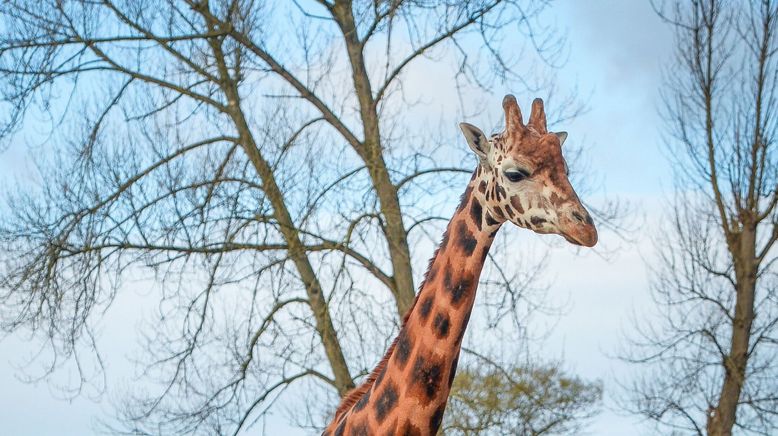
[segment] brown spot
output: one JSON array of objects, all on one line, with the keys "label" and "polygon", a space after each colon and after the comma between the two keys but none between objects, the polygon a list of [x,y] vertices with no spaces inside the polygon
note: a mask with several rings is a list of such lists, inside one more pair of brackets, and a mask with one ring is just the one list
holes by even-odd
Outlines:
[{"label": "brown spot", "polygon": [[442,376],[442,365],[438,362],[434,361],[427,361],[433,359],[426,359],[422,356],[418,356],[415,361],[410,376],[410,389],[423,403],[427,403],[431,401],[440,388],[440,384]]},{"label": "brown spot", "polygon": [[505,219],[505,215],[503,212],[501,207],[497,205],[495,205],[493,210],[498,219],[500,219],[504,220]]},{"label": "brown spot", "polygon": [[478,230],[481,230],[482,224],[482,207],[480,203],[474,198],[471,203],[470,214],[472,219]]},{"label": "brown spot", "polygon": [[410,423],[410,421],[405,421],[399,433],[402,436],[421,436],[421,430],[417,427]]},{"label": "brown spot", "polygon": [[457,242],[459,246],[463,251],[466,256],[471,256],[477,244],[477,241],[470,230],[468,229],[466,224],[464,221],[460,221],[457,230]]},{"label": "brown spot", "polygon": [[493,226],[499,224],[499,222],[493,218],[489,212],[487,212],[486,215],[486,224],[489,226]]},{"label": "brown spot", "polygon": [[453,283],[450,277],[445,286],[451,295],[451,301],[454,306],[458,306],[462,302],[464,297],[470,293],[473,288],[474,280],[472,273],[469,273],[459,278],[459,280],[455,283]]},{"label": "brown spot", "polygon": [[517,196],[512,196],[511,199],[511,205],[516,209],[517,213],[522,214],[524,214],[524,210],[521,203],[520,198]]},{"label": "brown spot", "polygon": [[399,335],[394,355],[397,363],[398,369],[403,369],[408,361],[413,345],[405,328],[403,328]]},{"label": "brown spot", "polygon": [[535,216],[534,216],[532,217],[531,217],[530,221],[533,226],[540,226],[547,222],[547,220],[543,218]]},{"label": "brown spot", "polygon": [[499,200],[500,202],[501,198],[505,198],[507,197],[506,193],[504,189],[500,184],[496,185],[496,191],[497,195],[496,198],[498,202]]},{"label": "brown spot", "polygon": [[434,296],[429,296],[425,298],[420,307],[420,316],[422,321],[426,321],[429,316],[432,306],[434,300]]},{"label": "brown spot", "polygon": [[485,180],[483,180],[479,183],[478,190],[479,192],[484,193],[486,192],[487,184]]},{"label": "brown spot", "polygon": [[452,269],[451,264],[449,260],[447,260],[444,269],[443,284],[445,289],[449,290],[451,288],[452,284]]},{"label": "brown spot", "polygon": [[438,339],[443,339],[447,337],[449,332],[450,320],[449,315],[442,312],[436,314],[433,322],[433,326],[435,330]]},{"label": "brown spot", "polygon": [[555,192],[552,192],[550,198],[550,203],[555,206],[559,206],[562,202],[563,201],[561,197]]},{"label": "brown spot", "polygon": [[376,419],[379,424],[382,423],[389,413],[397,406],[398,396],[396,388],[391,382],[389,382],[378,397],[375,403],[374,408],[376,415]]}]

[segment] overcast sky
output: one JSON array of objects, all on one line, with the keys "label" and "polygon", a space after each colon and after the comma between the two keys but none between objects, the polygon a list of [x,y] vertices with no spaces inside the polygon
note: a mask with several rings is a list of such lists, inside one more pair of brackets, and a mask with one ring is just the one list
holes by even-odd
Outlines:
[{"label": "overcast sky", "polygon": [[[625,246],[606,230],[600,238],[606,246],[622,246],[613,257],[591,252],[576,253],[567,245],[552,248],[550,269],[553,296],[569,302],[568,309],[544,347],[549,356],[563,358],[568,369],[585,377],[604,380],[607,406],[588,430],[595,435],[651,434],[639,422],[611,411],[614,376],[625,374],[628,369],[620,362],[606,356],[615,352],[635,307],[643,307],[649,301],[645,260],[651,260],[652,252],[648,237],[656,222],[663,193],[668,187],[669,168],[661,149],[661,121],[658,115],[661,68],[673,51],[672,36],[655,15],[647,1],[597,0],[579,1],[559,1],[546,15],[568,33],[571,55],[559,78],[562,86],[579,86],[582,95],[590,95],[587,112],[563,128],[571,134],[569,141],[578,141],[587,145],[585,158],[600,177],[607,192],[628,200],[636,206],[636,212],[645,218],[647,232],[634,235],[635,244]],[[111,395],[96,396],[97,402],[83,396],[70,401],[58,399],[46,383],[30,384],[19,381],[16,366],[36,350],[29,347],[25,338],[17,335],[0,341],[0,424],[4,435],[84,435],[93,433],[93,420],[111,409],[106,404]],[[138,320],[124,310],[110,310],[100,335],[109,359],[109,386],[131,383],[130,356],[136,350],[132,333]],[[24,175],[26,152],[19,143],[0,156],[0,174]],[[272,434],[284,427],[280,420],[268,424]],[[305,433],[294,429],[284,429],[285,436]],[[518,103],[528,107],[531,97],[525,96]],[[120,296],[113,306],[122,308],[122,298],[132,298]],[[415,86],[425,86],[424,78],[408,79],[421,81]],[[0,183],[8,183],[8,177],[1,177]],[[263,434],[258,426],[252,433]],[[499,111],[499,100],[493,104]],[[494,126],[482,126],[486,131]]]}]

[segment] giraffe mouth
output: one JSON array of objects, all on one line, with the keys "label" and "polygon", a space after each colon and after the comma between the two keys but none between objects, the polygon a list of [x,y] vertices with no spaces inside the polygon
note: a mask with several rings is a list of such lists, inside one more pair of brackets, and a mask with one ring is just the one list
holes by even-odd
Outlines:
[{"label": "giraffe mouth", "polygon": [[591,230],[585,231],[579,233],[567,232],[560,232],[560,235],[564,237],[567,241],[575,245],[585,247],[592,247],[596,244],[598,239],[596,230],[592,226]]},{"label": "giraffe mouth", "polygon": [[585,238],[582,240],[577,238],[570,233],[562,231],[559,229],[531,229],[535,232],[541,234],[557,234],[563,237],[567,241],[572,244],[579,246],[586,247],[590,247],[594,245],[591,243],[587,243]]},{"label": "giraffe mouth", "polygon": [[570,236],[564,233],[561,233],[561,237],[562,236],[569,242],[575,245],[581,246],[585,246],[584,244]]}]

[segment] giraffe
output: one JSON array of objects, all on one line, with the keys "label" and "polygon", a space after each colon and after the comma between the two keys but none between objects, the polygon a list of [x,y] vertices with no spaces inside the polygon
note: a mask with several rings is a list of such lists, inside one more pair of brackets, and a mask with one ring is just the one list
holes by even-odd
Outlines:
[{"label": "giraffe", "polygon": [[459,124],[469,146],[478,157],[479,163],[432,259],[413,306],[405,316],[399,334],[367,380],[344,398],[323,436],[344,436],[393,435],[434,436],[440,426],[457,365],[462,341],[474,303],[479,276],[496,233],[506,221],[539,233],[560,235],[573,244],[592,248],[597,242],[597,232],[593,222],[571,185],[561,147],[567,136],[565,132],[553,133],[547,131],[543,101],[535,98],[526,126],[515,96],[507,95],[503,100],[505,132],[487,137],[478,127],[465,123]]}]

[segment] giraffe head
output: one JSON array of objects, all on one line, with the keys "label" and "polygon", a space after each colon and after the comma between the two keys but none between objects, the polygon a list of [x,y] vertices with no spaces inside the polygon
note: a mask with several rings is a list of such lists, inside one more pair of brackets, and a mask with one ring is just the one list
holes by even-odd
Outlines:
[{"label": "giraffe head", "polygon": [[566,132],[553,133],[547,131],[545,114],[542,99],[534,99],[529,121],[524,125],[520,109],[514,96],[508,94],[503,101],[506,123],[505,131],[488,138],[478,127],[465,123],[459,124],[469,145],[479,158],[480,164],[476,174],[476,188],[485,198],[485,207],[496,221],[510,221],[518,226],[530,229],[538,233],[554,233],[560,235],[573,244],[591,247],[597,243],[597,232],[590,215],[581,203],[568,178],[567,165],[562,154],[561,147],[567,136]]}]

